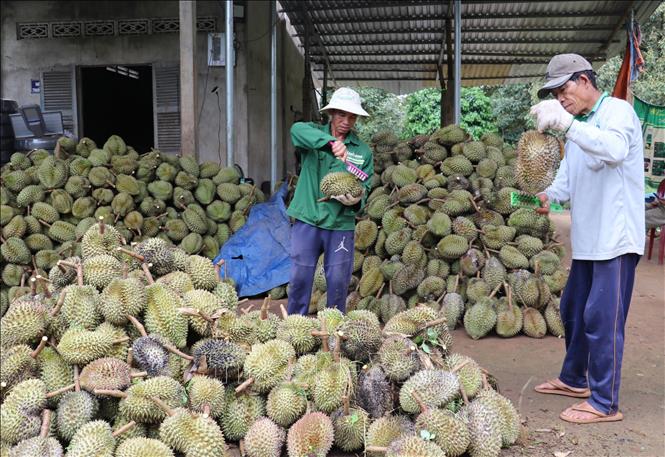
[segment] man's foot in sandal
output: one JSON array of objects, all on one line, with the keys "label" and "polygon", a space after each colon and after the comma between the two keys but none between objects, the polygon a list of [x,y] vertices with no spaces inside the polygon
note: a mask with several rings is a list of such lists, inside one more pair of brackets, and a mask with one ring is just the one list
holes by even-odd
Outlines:
[{"label": "man's foot in sandal", "polygon": [[577,398],[588,398],[591,394],[589,388],[576,388],[567,385],[558,379],[552,379],[535,387],[534,390],[539,393],[567,396]]},{"label": "man's foot in sandal", "polygon": [[619,421],[623,420],[623,414],[617,411],[616,413],[609,415],[601,412],[597,410],[586,401],[572,406],[563,411],[560,415],[561,419],[567,422],[578,424],[587,424]]}]

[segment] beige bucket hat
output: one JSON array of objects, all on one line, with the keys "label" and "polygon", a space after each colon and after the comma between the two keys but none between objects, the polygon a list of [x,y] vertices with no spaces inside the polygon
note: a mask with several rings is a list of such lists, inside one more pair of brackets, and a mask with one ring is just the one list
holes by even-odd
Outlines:
[{"label": "beige bucket hat", "polygon": [[355,114],[361,116],[369,116],[369,114],[362,108],[360,95],[355,91],[347,87],[343,87],[336,90],[333,94],[328,104],[320,110],[321,112],[326,111],[331,109],[335,109]]}]

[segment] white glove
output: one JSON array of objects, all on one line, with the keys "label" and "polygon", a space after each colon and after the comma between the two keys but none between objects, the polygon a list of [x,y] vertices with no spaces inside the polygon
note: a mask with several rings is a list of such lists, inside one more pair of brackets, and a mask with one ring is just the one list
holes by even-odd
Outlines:
[{"label": "white glove", "polygon": [[330,197],[336,200],[345,205],[346,206],[353,206],[357,204],[361,199],[362,198],[362,194],[357,197],[354,197],[349,193],[340,195]]},{"label": "white glove", "polygon": [[531,107],[530,112],[536,119],[537,130],[541,132],[547,129],[559,130],[564,132],[568,130],[574,120],[573,115],[567,112],[557,100],[545,100]]}]

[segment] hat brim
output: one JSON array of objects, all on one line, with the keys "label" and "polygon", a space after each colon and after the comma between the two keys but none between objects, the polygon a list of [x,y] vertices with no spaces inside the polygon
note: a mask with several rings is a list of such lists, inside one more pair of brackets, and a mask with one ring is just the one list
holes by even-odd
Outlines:
[{"label": "hat brim", "polygon": [[555,89],[565,84],[573,75],[573,73],[565,75],[547,81],[542,88],[538,90],[537,95],[539,99],[545,98],[550,93],[552,89]]},{"label": "hat brim", "polygon": [[320,112],[328,111],[329,110],[334,109],[343,111],[358,115],[360,116],[369,117],[369,114],[365,110],[360,107],[354,105],[350,105],[335,103],[332,102],[320,109]]}]

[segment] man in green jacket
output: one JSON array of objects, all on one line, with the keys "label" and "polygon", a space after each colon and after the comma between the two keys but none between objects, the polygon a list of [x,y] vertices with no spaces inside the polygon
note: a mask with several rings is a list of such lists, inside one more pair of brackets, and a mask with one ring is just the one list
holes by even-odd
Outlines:
[{"label": "man in green jacket", "polygon": [[302,165],[294,197],[287,211],[288,215],[295,219],[291,234],[291,270],[288,305],[288,313],[304,315],[308,313],[313,280],[319,256],[323,252],[327,291],[327,304],[344,312],[349,285],[353,269],[355,216],[363,208],[371,186],[369,177],[363,184],[364,192],[360,197],[354,197],[349,194],[334,196],[328,201],[318,202],[323,195],[320,190],[320,181],[327,173],[346,171],[345,160],[360,168],[371,177],[373,173],[373,160],[371,150],[352,130],[358,116],[369,116],[362,107],[359,94],[349,88],[339,88],[332,96],[329,104],[322,108],[330,117],[330,122],[324,125],[303,122],[295,123],[291,129],[292,143],[301,150]]}]

